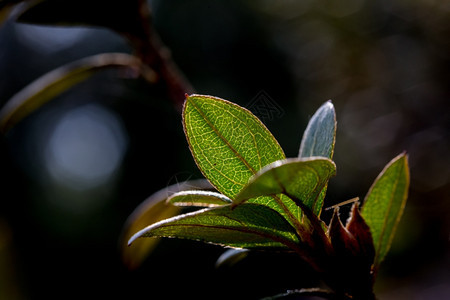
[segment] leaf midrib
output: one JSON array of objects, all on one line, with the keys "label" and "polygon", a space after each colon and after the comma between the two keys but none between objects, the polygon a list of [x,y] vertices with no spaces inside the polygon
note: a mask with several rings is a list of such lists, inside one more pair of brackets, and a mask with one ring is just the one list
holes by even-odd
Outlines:
[{"label": "leaf midrib", "polygon": [[[161,226],[160,228],[178,227],[180,226],[187,227],[208,228],[226,230],[232,231],[236,231],[244,233],[254,234],[266,238],[271,239],[271,240],[282,244],[294,250],[297,248],[296,243],[278,235],[273,235],[269,233],[265,233],[264,231],[260,231],[247,228],[249,227],[238,227],[215,225],[208,225],[185,223],[187,224],[179,223],[176,224],[169,224]],[[223,245],[227,243],[222,243]],[[296,236],[294,232],[293,234]],[[218,243],[216,244],[222,244]]]},{"label": "leaf midrib", "polygon": [[[252,174],[256,174],[256,171],[242,155],[236,150],[220,132],[212,123],[206,115],[194,102],[195,101],[191,101],[190,103],[202,117],[208,125],[214,132],[228,147],[239,159],[252,173]],[[244,121],[243,123],[248,127],[246,123]]]},{"label": "leaf midrib", "polygon": [[[201,116],[213,131],[229,148],[250,171],[254,176],[257,172],[248,162],[224,137],[217,129],[212,123],[203,111],[196,105],[194,101],[189,101],[194,108]],[[297,235],[299,235],[302,230],[302,227],[300,222],[292,213],[286,206],[281,199],[275,195],[271,196],[280,207],[286,214],[291,221],[292,221],[296,228]],[[242,121],[244,125],[248,127],[246,122]],[[220,173],[224,176],[228,178],[229,177],[221,172]],[[229,179],[234,182],[236,181]],[[236,118],[241,119],[236,116]],[[259,160],[260,158],[258,154]]]}]

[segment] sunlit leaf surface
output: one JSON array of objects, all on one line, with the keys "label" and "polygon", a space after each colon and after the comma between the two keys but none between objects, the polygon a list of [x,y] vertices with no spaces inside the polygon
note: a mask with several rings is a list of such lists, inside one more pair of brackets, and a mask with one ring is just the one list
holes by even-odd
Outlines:
[{"label": "sunlit leaf surface", "polygon": [[247,182],[249,178],[264,166],[277,160],[286,158],[279,144],[265,126],[249,111],[231,102],[210,96],[193,95],[186,98],[183,114],[183,122],[185,131],[192,154],[198,166],[207,179],[216,187],[218,191],[233,199]]},{"label": "sunlit leaf surface", "polygon": [[371,231],[375,248],[375,267],[377,267],[387,254],[394,236],[397,226],[401,218],[407,199],[409,184],[409,169],[406,154],[401,154],[392,160],[379,175],[373,184],[366,196],[362,209],[361,214],[368,225]]},{"label": "sunlit leaf surface", "polygon": [[250,180],[244,188],[236,197],[234,204],[236,205],[248,199],[259,196],[266,195],[274,195],[282,193],[293,196],[307,207],[314,211],[316,201],[321,191],[328,181],[330,177],[335,174],[335,165],[331,160],[324,158],[317,158],[299,159],[295,158],[275,162],[265,167],[254,176]]},{"label": "sunlit leaf surface", "polygon": [[247,203],[232,209],[230,205],[206,209],[182,215],[159,222],[148,227],[140,231],[129,240],[131,244],[140,237],[172,237],[196,240],[231,247],[251,249],[276,248],[296,247],[298,240],[295,230],[279,213],[265,206]]}]

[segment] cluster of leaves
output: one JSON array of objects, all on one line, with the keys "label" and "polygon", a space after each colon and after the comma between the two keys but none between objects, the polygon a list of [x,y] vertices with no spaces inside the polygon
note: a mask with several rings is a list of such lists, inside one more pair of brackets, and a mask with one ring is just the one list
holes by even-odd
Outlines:
[{"label": "cluster of leaves", "polygon": [[[372,290],[375,273],[389,248],[405,205],[409,183],[409,173],[406,154],[400,154],[389,163],[374,182],[365,199],[361,212],[355,202],[345,226],[341,223],[337,207],[328,227],[320,218],[329,179],[336,174],[336,167],[332,159],[336,133],[336,118],[334,108],[330,101],[322,105],[311,119],[303,136],[298,157],[286,158],[282,149],[268,129],[249,111],[228,101],[210,96],[192,95],[186,97],[183,112],[183,125],[190,149],[199,168],[216,191],[194,189],[176,192],[165,199],[167,190],[161,192],[143,205],[131,218],[125,235],[132,247],[128,250],[128,256],[136,256],[138,262],[149,250],[150,244],[140,244],[142,237],[170,237],[191,239],[233,248],[224,255],[228,259],[240,255],[246,250],[271,250],[295,252],[315,269],[337,296],[343,299],[374,299]],[[204,207],[193,212],[167,218],[167,214],[177,214],[182,206]],[[139,230],[145,223],[149,226]]]},{"label": "cluster of leaves", "polygon": [[[277,141],[262,123],[250,112],[228,101],[208,96],[194,95],[187,97],[183,110],[183,124],[191,151],[198,166],[208,181],[202,180],[169,187],[155,194],[142,204],[130,218],[123,237],[133,245],[124,248],[125,259],[132,266],[137,266],[156,243],[156,239],[137,239],[141,237],[173,237],[197,240],[232,248],[221,257],[221,261],[242,257],[249,250],[271,250],[295,252],[315,269],[339,298],[374,299],[372,288],[377,269],[388,251],[405,205],[409,183],[409,173],[406,154],[401,154],[392,160],[379,175],[367,194],[361,212],[356,202],[353,206],[350,217],[344,226],[340,219],[337,207],[329,225],[325,224],[320,218],[329,179],[336,174],[336,167],[332,160],[336,133],[336,119],[333,105],[327,101],[312,117],[303,136],[298,157],[287,158]],[[0,0],[0,24],[6,19],[12,10],[20,4],[19,21],[39,24],[100,26],[109,28],[125,37],[133,47],[135,55],[116,53],[99,54],[61,67],[45,75],[15,95],[0,111],[0,131],[6,132],[30,113],[59,94],[101,70],[112,68],[128,69],[155,84],[159,79],[167,85],[169,96],[177,103],[181,94],[192,90],[165,53],[164,48],[151,28],[146,0],[109,1],[11,0]],[[178,215],[184,206],[203,208],[190,213]],[[89,4],[90,10],[83,9]]]}]

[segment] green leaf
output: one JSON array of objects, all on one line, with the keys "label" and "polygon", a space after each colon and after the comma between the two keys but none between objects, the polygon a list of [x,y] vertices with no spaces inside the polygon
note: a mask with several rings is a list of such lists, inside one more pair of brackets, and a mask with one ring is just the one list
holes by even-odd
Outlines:
[{"label": "green leaf", "polygon": [[194,206],[211,207],[220,206],[228,204],[232,202],[229,198],[222,194],[214,192],[209,191],[205,191],[197,190],[199,191],[194,191],[188,190],[190,191],[184,191],[176,193],[167,199],[167,202],[173,205],[178,206]]},{"label": "green leaf", "polygon": [[232,209],[230,205],[213,208],[209,208],[171,218],[149,226],[135,234],[129,241],[130,244],[140,237],[169,237],[182,238],[196,240],[230,247],[251,249],[280,248],[296,248],[299,241],[294,228],[277,212],[265,206],[247,203]]},{"label": "green leaf", "polygon": [[153,194],[134,210],[127,220],[124,227],[121,238],[121,242],[122,258],[125,264],[131,269],[138,267],[141,263],[154,248],[158,243],[159,239],[141,239],[128,247],[128,240],[133,234],[151,224],[176,215],[181,211],[180,207],[173,206],[166,203],[167,198],[172,194],[187,189],[210,189],[212,188],[208,181],[203,180],[192,180],[172,185]]},{"label": "green leaf", "polygon": [[[334,107],[330,99],[321,106],[311,118],[304,133],[301,143],[299,153],[299,157],[324,157],[332,159],[333,156],[336,138],[336,115]],[[327,183],[322,190],[318,198],[317,197],[314,213],[318,216],[320,216],[327,188]]]},{"label": "green leaf", "polygon": [[334,107],[331,101],[328,101],[322,105],[311,118],[304,133],[301,143],[299,153],[299,157],[311,157],[318,156],[332,159],[334,151],[336,136],[336,116]]},{"label": "green leaf", "polygon": [[286,158],[278,143],[266,127],[249,111],[228,101],[210,96],[193,95],[187,97],[183,111],[183,125],[190,149],[199,168],[207,179],[215,186],[218,191],[233,199],[253,175],[264,166],[277,160]]},{"label": "green leaf", "polygon": [[7,102],[0,112],[0,129],[3,133],[7,131],[32,112],[38,108],[75,85],[85,80],[100,70],[111,68],[130,68],[138,72],[143,71],[140,61],[136,57],[121,53],[106,53],[92,56],[66,65],[56,69],[44,75],[33,82],[20,91]]},{"label": "green leaf", "polygon": [[406,203],[410,179],[407,159],[407,155],[403,153],[393,159],[378,176],[366,196],[362,209],[361,214],[369,227],[371,232],[375,248],[375,259],[374,266],[377,268],[388,252],[398,224],[400,220]]},{"label": "green leaf", "polygon": [[335,163],[326,158],[294,158],[275,162],[265,167],[252,177],[248,183],[235,198],[233,205],[237,205],[251,198],[268,195],[285,194],[302,202],[303,204],[314,212],[317,210],[316,201],[325,185],[326,185],[330,177],[335,175],[336,169]]}]

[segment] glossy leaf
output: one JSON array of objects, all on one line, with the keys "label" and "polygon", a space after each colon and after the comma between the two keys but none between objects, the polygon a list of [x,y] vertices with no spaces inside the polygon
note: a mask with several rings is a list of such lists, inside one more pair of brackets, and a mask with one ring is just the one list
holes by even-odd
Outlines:
[{"label": "glossy leaf", "polygon": [[312,158],[300,159],[296,158],[294,159],[288,159],[275,162],[265,167],[254,176],[250,180],[244,188],[236,197],[234,201],[234,205],[238,205],[244,201],[254,197],[266,195],[286,194],[300,201],[307,207],[314,212],[316,209],[315,204],[317,198],[331,176],[335,175],[336,168],[334,163],[330,160],[325,158]]},{"label": "glossy leaf", "polygon": [[[315,157],[320,156],[332,159],[334,152],[336,137],[336,116],[334,107],[331,100],[322,105],[311,118],[304,133],[301,143],[299,153],[299,157]],[[322,190],[316,201],[314,213],[318,216],[320,216],[327,188],[327,183]]]},{"label": "glossy leaf", "polygon": [[39,78],[20,91],[7,102],[0,112],[0,129],[3,133],[7,131],[24,118],[38,108],[77,84],[85,80],[100,70],[111,68],[130,68],[136,71],[141,71],[141,66],[140,61],[136,58],[127,54],[117,53],[107,53],[96,55],[65,65],[50,72]]},{"label": "glossy leaf", "polygon": [[298,239],[294,228],[279,214],[275,211],[265,206],[247,203],[232,209],[230,205],[205,209],[171,218],[152,225],[138,232],[130,239],[129,243],[132,243],[140,237],[170,237],[190,239],[226,246],[238,248],[254,249],[275,248],[295,248],[298,242]]},{"label": "glossy leaf", "polygon": [[234,198],[253,175],[264,166],[277,160],[285,158],[283,151],[278,143],[266,127],[249,111],[228,101],[210,96],[194,95],[187,97],[183,111],[183,125],[190,149],[199,168],[207,179],[215,186],[217,190],[232,199]]},{"label": "glossy leaf", "polygon": [[160,239],[140,239],[128,247],[128,241],[130,237],[138,231],[153,223],[175,216],[181,211],[181,208],[173,205],[167,205],[166,201],[168,197],[174,193],[187,189],[210,189],[212,188],[208,181],[203,180],[196,180],[188,181],[172,185],[155,193],[137,207],[127,220],[122,233],[121,242],[122,257],[125,264],[132,269],[136,268],[147,256],[157,244]]},{"label": "glossy leaf", "polygon": [[182,191],[174,194],[166,200],[167,202],[173,205],[178,206],[192,206],[211,207],[220,206],[228,204],[232,202],[229,198],[219,193],[208,191],[201,191],[203,190],[195,191],[190,190],[186,191]]},{"label": "glossy leaf", "polygon": [[369,227],[372,235],[375,248],[375,268],[379,265],[386,255],[389,249],[406,203],[409,185],[409,169],[406,154],[401,154],[392,160],[379,175],[373,184],[366,196],[362,209],[361,214]]}]

